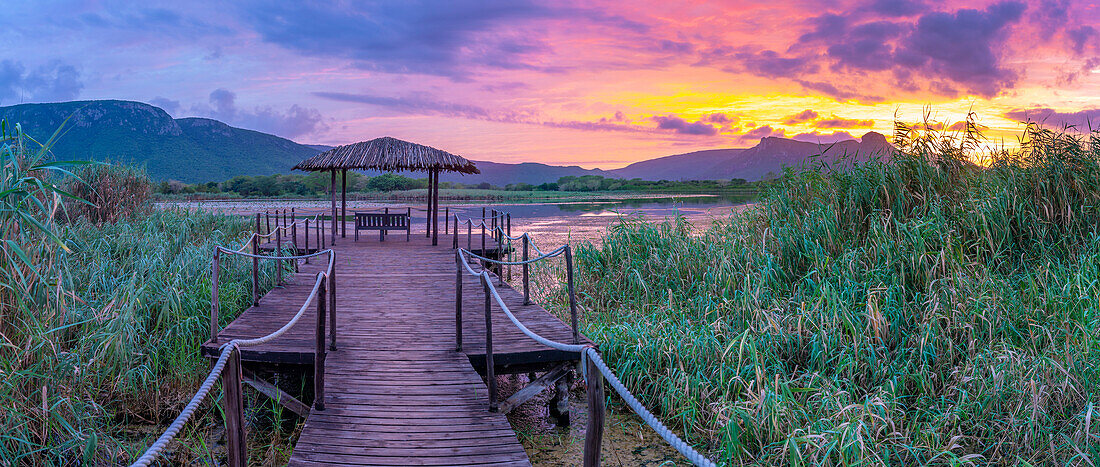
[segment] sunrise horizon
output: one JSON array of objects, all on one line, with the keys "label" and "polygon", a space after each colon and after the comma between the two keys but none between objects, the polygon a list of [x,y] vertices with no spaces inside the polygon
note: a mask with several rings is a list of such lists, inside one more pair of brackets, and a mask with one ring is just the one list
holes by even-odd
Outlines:
[{"label": "sunrise horizon", "polygon": [[919,123],[929,111],[937,122],[957,123],[973,112],[989,140],[1013,145],[1027,120],[1084,127],[1100,115],[1100,50],[1095,27],[1100,9],[1092,3],[1015,1],[930,3],[877,1],[759,4],[744,2],[621,5],[616,3],[454,2],[433,6],[360,4],[230,5],[217,15],[204,15],[204,5],[55,4],[15,6],[0,36],[9,49],[32,52],[0,61],[0,105],[103,99],[133,100],[159,106],[175,118],[203,117],[309,144],[340,145],[387,135],[436,147],[473,159],[506,163],[529,162],[609,169],[656,157],[701,150],[750,147],[767,135],[825,144],[875,131],[890,137],[895,120]]}]

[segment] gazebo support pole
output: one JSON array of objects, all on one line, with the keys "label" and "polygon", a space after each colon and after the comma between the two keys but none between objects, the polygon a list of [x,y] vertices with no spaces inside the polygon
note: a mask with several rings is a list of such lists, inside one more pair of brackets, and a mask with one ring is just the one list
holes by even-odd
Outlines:
[{"label": "gazebo support pole", "polygon": [[[341,220],[346,219],[346,200],[347,178],[347,169],[343,169],[342,172],[341,213]],[[341,237],[346,239],[346,222],[341,222]]]},{"label": "gazebo support pole", "polygon": [[338,227],[337,220],[336,187],[336,170],[335,168],[331,170],[330,190],[331,194],[331,206],[332,224],[330,245],[335,245]]},{"label": "gazebo support pole", "polygon": [[427,191],[428,203],[426,217],[426,238],[431,237],[431,217],[433,204],[432,193],[432,189],[433,173],[431,169],[428,169],[428,187]]},{"label": "gazebo support pole", "polygon": [[434,182],[433,193],[434,207],[432,216],[433,220],[433,228],[432,245],[434,246],[438,245],[438,222],[439,200],[439,181],[441,169],[436,169],[435,173]]}]

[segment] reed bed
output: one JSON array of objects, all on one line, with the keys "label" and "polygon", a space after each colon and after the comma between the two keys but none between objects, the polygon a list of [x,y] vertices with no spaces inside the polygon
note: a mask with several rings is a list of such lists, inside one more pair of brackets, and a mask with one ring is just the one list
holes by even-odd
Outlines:
[{"label": "reed bed", "polygon": [[[652,224],[630,219],[612,228],[600,244],[582,243],[577,252],[579,293],[586,334],[600,345],[610,365],[635,394],[691,440],[725,465],[824,464],[1092,464],[1100,453],[1095,405],[1100,386],[1100,135],[1027,127],[1021,151],[987,150],[974,124],[961,133],[919,132],[899,123],[894,141],[901,152],[887,159],[836,168],[820,167],[785,174],[755,207],[708,226],[692,226],[680,218]],[[986,157],[982,166],[970,162],[979,153]]]},{"label": "reed bed", "polygon": [[[65,210],[67,206],[88,207],[88,202],[73,197],[64,187],[78,186],[103,197],[121,193],[148,197],[140,191],[149,184],[140,171],[102,166],[75,171],[90,176],[91,184],[75,179],[67,168],[77,164],[49,162],[48,143],[38,145],[5,126],[0,162],[3,169],[0,223],[5,243],[0,294],[0,408],[0,463],[11,465],[121,464],[135,457],[160,433],[160,425],[176,416],[206,372],[208,364],[198,355],[198,344],[207,337],[210,300],[210,258],[215,245],[237,245],[251,232],[245,218],[179,210],[150,210],[135,203],[116,203],[117,196],[94,209]],[[243,264],[227,264],[220,277],[223,326],[247,306],[251,296],[249,269]],[[197,441],[177,450],[168,460],[181,462],[197,458],[213,459],[214,441],[206,444],[206,425],[219,420],[216,406],[207,405],[198,421],[191,424],[184,437]],[[261,271],[264,291],[273,286],[275,271],[269,263]],[[106,206],[120,206],[125,212],[110,212]],[[256,449],[279,449],[259,442]]]}]

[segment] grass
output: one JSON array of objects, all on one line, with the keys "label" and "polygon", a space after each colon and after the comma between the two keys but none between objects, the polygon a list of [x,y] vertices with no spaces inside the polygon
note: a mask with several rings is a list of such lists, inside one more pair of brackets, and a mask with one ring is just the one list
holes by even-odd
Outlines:
[{"label": "grass", "polygon": [[900,124],[894,141],[903,152],[894,158],[843,168],[787,174],[770,189],[759,206],[708,226],[691,226],[679,218],[655,225],[633,220],[614,227],[599,245],[584,244],[576,251],[585,334],[599,343],[610,365],[634,393],[697,445],[726,465],[815,464],[1091,464],[1100,453],[1100,428],[1094,420],[1100,376],[1100,137],[1028,127],[1021,151],[986,150],[987,168],[967,160],[983,143],[971,124],[963,133],[916,132]]},{"label": "grass", "polygon": [[[15,132],[3,140],[4,193],[0,220],[5,243],[0,294],[0,406],[0,459],[9,464],[117,464],[136,458],[179,412],[207,372],[207,362],[197,354],[198,344],[207,337],[210,296],[210,260],[214,245],[236,245],[250,233],[246,218],[177,210],[149,210],[113,202],[102,205],[119,206],[126,213],[73,209],[65,222],[58,219],[68,206],[85,204],[68,196],[59,183],[82,185],[67,174],[50,175],[65,164],[47,163],[46,150],[28,150],[35,144]],[[217,458],[207,426],[222,424],[217,404],[207,403],[182,435],[188,442],[168,458],[172,462]],[[226,324],[248,305],[251,279],[246,265],[228,262],[221,275],[222,325]],[[77,172],[94,175],[84,187],[104,196],[117,187],[117,194],[135,186],[149,186],[134,170],[100,167]],[[270,264],[261,269],[263,290],[273,287],[274,270]],[[269,440],[282,436],[277,427],[257,430]],[[263,443],[252,443],[256,450],[273,449]]]}]

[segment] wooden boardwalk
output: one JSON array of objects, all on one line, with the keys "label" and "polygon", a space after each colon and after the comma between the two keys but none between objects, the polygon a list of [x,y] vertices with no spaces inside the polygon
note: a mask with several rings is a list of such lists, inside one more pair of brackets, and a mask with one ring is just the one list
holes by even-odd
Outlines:
[{"label": "wooden boardwalk", "polygon": [[[388,236],[384,243],[369,235],[353,243],[351,235],[336,242],[337,326],[337,350],[329,352],[325,369],[325,410],[311,410],[292,456],[291,465],[530,465],[504,414],[488,412],[488,391],[483,377],[485,357],[484,293],[478,280],[463,271],[463,352],[455,351],[455,262],[450,237],[441,235],[438,247],[414,230],[411,243],[401,235]],[[277,329],[299,309],[324,261],[319,258],[288,279],[286,287],[273,290],[218,334],[217,341],[262,335]],[[574,354],[547,349],[521,333],[493,303],[494,368],[497,373],[524,372],[579,358]],[[315,310],[311,310],[288,334],[261,346],[241,350],[246,364],[278,363],[311,365],[313,361]],[[522,294],[504,284],[500,294],[519,319],[538,334],[563,342],[572,342],[572,332],[568,326],[537,305],[522,306]],[[203,350],[208,356],[216,351],[217,343],[205,343]]]}]

